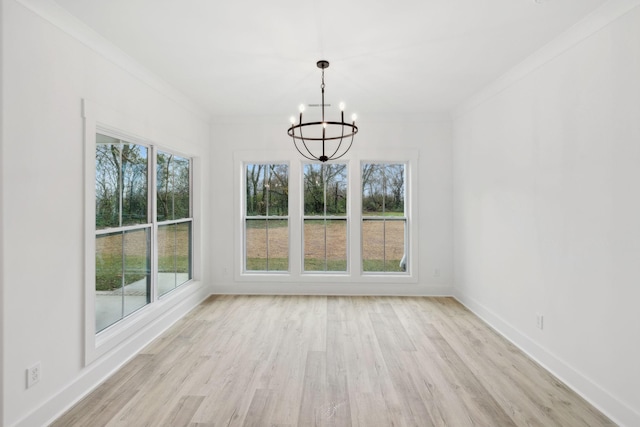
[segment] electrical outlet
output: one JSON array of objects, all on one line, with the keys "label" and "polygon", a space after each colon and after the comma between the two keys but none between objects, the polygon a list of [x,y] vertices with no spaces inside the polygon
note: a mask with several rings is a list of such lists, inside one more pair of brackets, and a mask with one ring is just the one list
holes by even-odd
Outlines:
[{"label": "electrical outlet", "polygon": [[433,274],[433,276],[437,278],[438,277],[440,277],[441,273],[440,269],[439,268],[435,268]]},{"label": "electrical outlet", "polygon": [[41,375],[41,364],[42,363],[38,362],[37,363],[27,369],[26,373],[27,375],[27,388],[31,388],[34,385],[40,381]]},{"label": "electrical outlet", "polygon": [[538,329],[543,330],[544,326],[544,317],[542,314],[538,313],[536,315],[536,325]]}]

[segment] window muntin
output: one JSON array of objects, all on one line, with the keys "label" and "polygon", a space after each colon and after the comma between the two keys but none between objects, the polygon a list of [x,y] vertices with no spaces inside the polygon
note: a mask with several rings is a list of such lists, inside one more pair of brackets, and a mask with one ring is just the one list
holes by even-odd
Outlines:
[{"label": "window muntin", "polygon": [[289,270],[289,223],[288,216],[289,166],[285,164],[272,164],[250,163],[245,165],[245,197],[244,233],[245,239],[244,250],[244,271],[249,272],[283,272]]},{"label": "window muntin", "polygon": [[348,238],[347,221],[347,205],[348,171],[346,163],[334,163],[328,164],[306,163],[303,167],[303,202],[304,210],[303,223],[304,245],[304,263],[303,268],[305,272],[346,272],[348,268],[347,245]]},{"label": "window muntin", "polygon": [[362,163],[362,184],[362,268],[364,272],[387,273],[385,272],[399,273],[407,271],[407,219],[405,211],[405,193],[406,165],[402,163]]}]

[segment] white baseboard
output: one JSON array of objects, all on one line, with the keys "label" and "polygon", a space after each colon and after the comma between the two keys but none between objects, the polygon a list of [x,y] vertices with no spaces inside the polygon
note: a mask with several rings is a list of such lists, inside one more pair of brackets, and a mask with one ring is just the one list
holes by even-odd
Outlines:
[{"label": "white baseboard", "polygon": [[231,295],[307,295],[330,296],[452,296],[453,288],[449,285],[432,285],[426,286],[414,284],[389,284],[375,283],[371,284],[361,283],[352,284],[340,283],[307,283],[301,284],[273,282],[269,283],[257,282],[230,282],[226,283],[218,283],[212,287],[212,294]]},{"label": "white baseboard", "polygon": [[505,320],[488,308],[476,300],[455,289],[454,296],[457,300],[470,310],[497,332],[512,343],[556,377],[620,426],[640,426],[640,414],[628,405],[620,400],[582,373],[574,369],[571,365],[550,352],[526,335],[516,329]]},{"label": "white baseboard", "polygon": [[143,349],[147,345],[202,302],[206,298],[210,296],[210,288],[201,285],[196,291],[187,296],[137,333],[126,340],[116,348],[111,351],[85,368],[77,378],[26,416],[10,427],[22,427],[47,426],[96,388]]}]

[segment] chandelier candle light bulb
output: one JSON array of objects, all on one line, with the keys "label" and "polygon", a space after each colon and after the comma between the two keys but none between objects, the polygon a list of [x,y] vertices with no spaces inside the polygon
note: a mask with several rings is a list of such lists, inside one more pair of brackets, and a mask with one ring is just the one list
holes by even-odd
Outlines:
[{"label": "chandelier candle light bulb", "polygon": [[303,113],[306,109],[302,103],[299,108],[299,121],[296,125],[294,117],[291,117],[291,125],[287,132],[292,139],[295,147],[302,156],[310,160],[324,162],[341,158],[348,152],[352,145],[354,136],[359,131],[355,123],[356,115],[352,114],[352,124],[344,121],[344,102],[339,103],[340,115],[340,121],[325,120],[325,95],[324,70],[329,67],[329,61],[321,60],[315,65],[322,70],[321,91],[321,120],[313,122],[303,122]]}]

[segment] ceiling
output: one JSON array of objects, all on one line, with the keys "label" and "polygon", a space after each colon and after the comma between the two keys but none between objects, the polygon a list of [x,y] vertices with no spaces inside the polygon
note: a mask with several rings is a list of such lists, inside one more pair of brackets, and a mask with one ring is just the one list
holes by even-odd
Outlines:
[{"label": "ceiling", "polygon": [[449,111],[593,11],[606,0],[315,0],[235,0],[57,0],[58,4],[215,116],[272,114],[283,115],[283,121],[296,112],[300,103],[320,103],[320,70],[315,66],[318,59],[328,59],[332,65],[325,71],[326,103],[346,102],[346,113],[356,112],[362,118],[368,114],[395,112],[438,113]]}]

